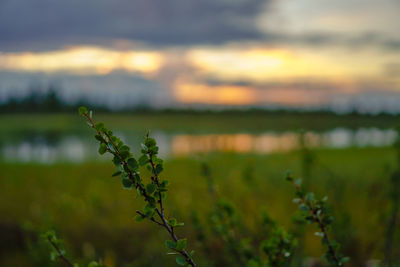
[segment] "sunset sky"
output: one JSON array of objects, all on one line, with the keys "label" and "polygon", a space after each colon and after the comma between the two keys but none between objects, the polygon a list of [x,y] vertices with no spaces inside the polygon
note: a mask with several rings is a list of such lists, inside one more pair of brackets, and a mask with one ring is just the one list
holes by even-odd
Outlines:
[{"label": "sunset sky", "polygon": [[170,0],[88,0],[84,1],[24,0],[0,0],[0,101],[26,95],[31,88],[48,88],[51,84],[66,101],[74,101],[83,98],[115,108],[149,105],[155,107],[240,107],[244,106],[271,107],[332,108],[338,111],[346,111],[355,108],[363,112],[400,112],[400,32],[399,28],[400,4],[399,0],[266,0]]}]

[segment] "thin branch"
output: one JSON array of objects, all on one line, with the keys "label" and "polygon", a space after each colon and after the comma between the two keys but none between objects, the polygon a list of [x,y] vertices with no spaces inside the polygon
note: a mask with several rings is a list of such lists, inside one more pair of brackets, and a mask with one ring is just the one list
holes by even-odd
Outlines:
[{"label": "thin branch", "polygon": [[[163,227],[164,227],[164,225],[156,220],[154,217],[151,217],[150,220],[159,225]],[[147,218],[142,212],[137,210],[136,213],[140,215],[140,217],[141,215],[143,219]]]},{"label": "thin branch", "polygon": [[58,259],[59,257],[65,264],[69,266],[74,267],[74,264],[64,256],[61,250],[57,245],[57,244],[52,241],[50,237],[47,238],[49,242],[53,247],[56,251],[58,255]]}]

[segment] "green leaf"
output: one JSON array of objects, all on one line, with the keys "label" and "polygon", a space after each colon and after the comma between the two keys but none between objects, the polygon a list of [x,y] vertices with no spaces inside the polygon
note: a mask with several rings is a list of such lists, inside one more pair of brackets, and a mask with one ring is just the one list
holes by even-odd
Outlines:
[{"label": "green leaf", "polygon": [[54,231],[52,230],[50,230],[48,231],[43,234],[42,233],[42,238],[45,239],[51,239],[49,240],[53,241],[57,239]]},{"label": "green leaf", "polygon": [[136,188],[138,189],[136,189],[139,197],[140,195],[141,197],[142,193],[139,187]]},{"label": "green leaf", "polygon": [[299,209],[303,211],[309,211],[309,207],[305,204],[303,203],[299,205]]},{"label": "green leaf", "polygon": [[187,241],[186,237],[185,239],[181,239],[177,241],[176,249],[178,250],[182,250],[186,248]]},{"label": "green leaf", "polygon": [[169,185],[169,181],[167,180],[163,180],[160,184],[161,187],[165,187]]},{"label": "green leaf", "polygon": [[142,155],[139,159],[139,165],[142,166],[146,165],[148,162],[149,161],[147,155]]},{"label": "green leaf", "polygon": [[144,220],[143,216],[139,214],[137,214],[134,218],[136,222],[140,222]]},{"label": "green leaf", "polygon": [[121,160],[118,156],[114,156],[113,161],[114,165],[118,167],[121,165]]},{"label": "green leaf", "polygon": [[168,220],[168,224],[172,227],[177,227],[184,226],[184,223],[182,222],[178,223],[178,221],[174,218],[172,218]]},{"label": "green leaf", "polygon": [[95,137],[95,139],[101,142],[103,141],[103,138],[99,135],[96,134]]},{"label": "green leaf", "polygon": [[130,151],[130,150],[129,146],[125,145],[123,145],[118,149],[121,151]]},{"label": "green leaf", "polygon": [[166,240],[165,242],[165,246],[169,249],[175,249],[177,245],[177,243],[171,240]]},{"label": "green leaf", "polygon": [[149,148],[155,146],[156,144],[156,143],[155,139],[151,138],[147,138],[145,142],[145,146]]},{"label": "green leaf", "polygon": [[158,164],[158,166],[157,164],[154,170],[154,174],[156,175],[160,174],[163,170],[163,168],[162,164]]},{"label": "green leaf", "polygon": [[116,171],[116,172],[112,174],[112,177],[118,176],[123,172],[120,171]]},{"label": "green leaf", "polygon": [[147,147],[145,144],[141,144],[142,150],[146,152],[148,148]]},{"label": "green leaf", "polygon": [[183,256],[178,256],[177,258],[176,256],[176,261],[178,265],[184,266],[186,265],[186,261],[185,258],[181,257]]},{"label": "green leaf", "polygon": [[78,111],[81,116],[85,115],[87,112],[87,108],[83,106],[79,107]]},{"label": "green leaf", "polygon": [[148,204],[143,208],[143,212],[147,218],[151,218],[154,215],[155,211],[155,206],[150,204]]},{"label": "green leaf", "polygon": [[131,153],[129,151],[123,150],[125,151],[120,151],[120,155],[122,159],[125,159],[129,157],[130,155],[131,157]]},{"label": "green leaf", "polygon": [[305,198],[307,202],[310,202],[314,200],[314,194],[315,193],[311,192],[307,194],[306,194]]},{"label": "green leaf", "polygon": [[105,124],[101,122],[99,122],[95,124],[94,127],[96,130],[100,131],[105,128]]},{"label": "green leaf", "polygon": [[127,162],[128,165],[133,171],[137,171],[139,167],[138,163],[137,162],[134,158],[130,158]]},{"label": "green leaf", "polygon": [[328,216],[323,218],[323,223],[327,225],[331,224],[334,220],[333,216]]},{"label": "green leaf", "polygon": [[99,153],[99,154],[103,155],[107,150],[107,146],[103,143],[101,143],[98,151]]},{"label": "green leaf", "polygon": [[169,225],[173,227],[175,227],[177,223],[177,220],[174,218],[172,218],[168,220]]},{"label": "green leaf", "polygon": [[295,198],[292,200],[294,201],[292,202],[297,204],[301,202],[303,200],[299,198]]},{"label": "green leaf", "polygon": [[133,188],[133,184],[131,180],[127,178],[122,178],[122,184],[124,189],[131,189]]},{"label": "green leaf", "polygon": [[133,174],[134,180],[136,183],[140,183],[141,181],[141,179],[138,173],[135,173]]},{"label": "green leaf", "polygon": [[153,161],[155,164],[162,164],[163,162],[163,160],[159,158],[155,157],[154,156]]},{"label": "green leaf", "polygon": [[150,153],[154,155],[158,154],[158,152],[159,148],[156,146],[151,147],[149,148],[149,152],[152,152]]},{"label": "green leaf", "polygon": [[153,183],[149,183],[146,187],[146,191],[149,195],[153,193],[155,191],[156,187],[157,186]]}]

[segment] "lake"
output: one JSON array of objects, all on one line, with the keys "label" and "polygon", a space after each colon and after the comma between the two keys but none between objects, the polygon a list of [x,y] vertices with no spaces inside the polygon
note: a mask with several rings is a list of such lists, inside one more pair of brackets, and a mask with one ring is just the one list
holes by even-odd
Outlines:
[{"label": "lake", "polygon": [[[156,130],[152,132],[152,136],[156,139],[160,148],[160,155],[165,158],[213,152],[226,152],[266,154],[294,150],[301,147],[301,140],[304,140],[309,148],[331,148],[366,147],[370,146],[379,147],[392,145],[396,139],[397,133],[394,129],[364,128],[353,129],[341,127],[337,127],[326,131],[269,131],[253,133],[240,130],[236,132],[210,132],[190,133],[181,131],[176,132]],[[50,132],[23,132],[15,133],[7,139],[12,141],[0,143],[0,156],[3,161],[10,162],[33,162],[47,164],[63,161],[80,163],[85,161],[102,160],[108,160],[110,157],[100,157],[97,153],[97,143],[94,138],[86,134],[74,133]],[[128,131],[119,131],[115,133],[132,147],[133,151],[139,151],[143,133]]]}]

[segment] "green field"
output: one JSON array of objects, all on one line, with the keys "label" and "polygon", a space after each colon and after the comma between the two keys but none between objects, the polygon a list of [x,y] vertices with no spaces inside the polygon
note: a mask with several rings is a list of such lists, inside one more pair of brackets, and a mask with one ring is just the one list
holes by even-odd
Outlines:
[{"label": "green field", "polygon": [[[390,147],[368,147],[363,148],[329,149],[320,148],[312,151],[314,162],[308,167],[303,164],[301,151],[264,155],[254,154],[212,153],[178,158],[172,157],[166,161],[163,176],[169,179],[171,184],[167,202],[168,215],[176,217],[185,222],[185,226],[177,232],[188,237],[188,247],[197,251],[195,258],[199,266],[219,265],[224,262],[224,245],[214,237],[211,232],[206,231],[212,250],[207,253],[196,239],[196,232],[191,221],[190,209],[198,209],[200,221],[205,223],[214,200],[207,188],[207,181],[201,174],[201,165],[206,162],[210,167],[213,179],[219,194],[233,203],[239,212],[242,224],[238,236],[262,238],[263,233],[260,227],[261,207],[288,230],[295,228],[291,219],[297,208],[292,201],[294,195],[293,188],[284,179],[285,172],[290,169],[294,175],[300,177],[307,172],[309,177],[303,177],[305,184],[319,196],[328,195],[336,220],[331,233],[342,245],[342,252],[352,258],[350,266],[360,266],[368,260],[383,260],[386,231],[391,209],[390,194],[392,187],[389,179],[397,167],[396,151]],[[110,177],[114,170],[111,162],[98,162],[94,160],[76,164],[59,162],[49,165],[44,164],[4,162],[0,163],[0,257],[0,266],[59,266],[49,261],[48,249],[37,240],[37,233],[49,229],[54,229],[65,240],[69,255],[78,262],[102,258],[110,266],[175,266],[175,258],[168,255],[163,243],[167,236],[164,232],[148,222],[134,222],[135,210],[142,207],[143,202],[134,192],[122,189],[119,178]],[[149,119],[145,114],[134,118],[130,116],[100,115],[111,128],[135,127],[144,129],[158,127],[168,131],[236,131],[240,129],[265,130],[268,118],[217,118],[203,117],[195,125],[193,117],[171,115]],[[2,135],[32,130],[43,131],[87,131],[82,120],[68,115],[46,116],[31,116],[14,115],[1,117]],[[319,258],[322,251],[319,239],[313,233],[318,229],[308,225],[302,249],[308,258]],[[397,230],[394,249],[400,254],[400,234]],[[280,127],[277,119],[271,119],[270,124]],[[292,118],[290,126],[300,123]]]}]

